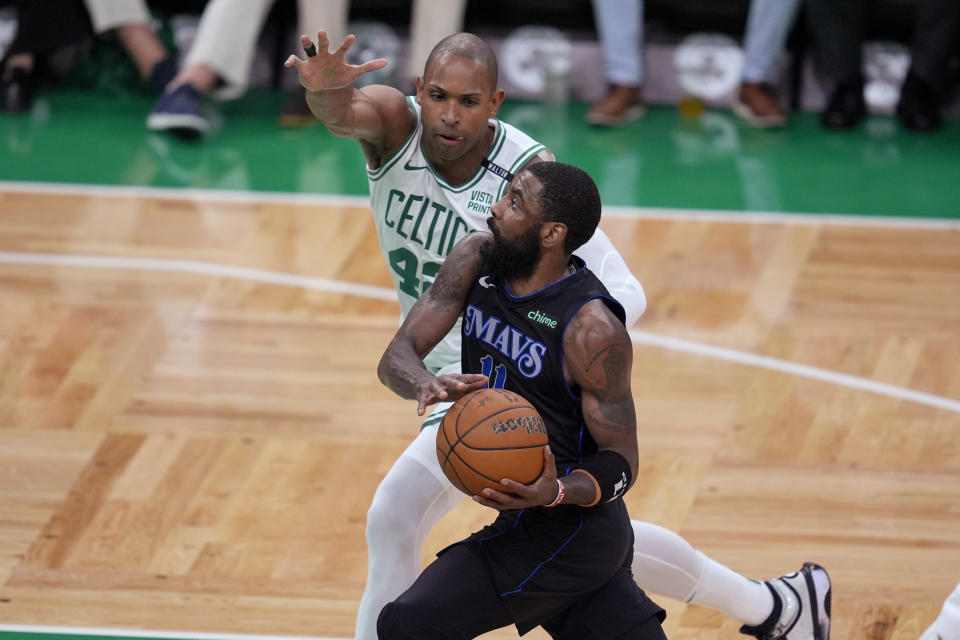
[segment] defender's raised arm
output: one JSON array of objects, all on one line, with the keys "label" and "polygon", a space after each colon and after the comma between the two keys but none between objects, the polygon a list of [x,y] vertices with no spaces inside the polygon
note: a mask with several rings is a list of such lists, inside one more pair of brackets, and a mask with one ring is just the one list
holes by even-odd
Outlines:
[{"label": "defender's raised arm", "polygon": [[383,158],[399,147],[415,127],[416,117],[407,107],[405,97],[399,90],[383,85],[370,85],[359,89],[353,86],[359,76],[387,67],[388,61],[380,57],[360,65],[350,65],[344,57],[357,38],[351,34],[333,51],[329,51],[330,45],[325,31],[319,30],[316,47],[307,35],[300,35],[300,42],[307,54],[306,60],[291,54],[283,65],[289,68],[296,68],[301,85],[306,89],[307,102],[315,116],[336,136],[360,139],[371,166],[375,168]]}]

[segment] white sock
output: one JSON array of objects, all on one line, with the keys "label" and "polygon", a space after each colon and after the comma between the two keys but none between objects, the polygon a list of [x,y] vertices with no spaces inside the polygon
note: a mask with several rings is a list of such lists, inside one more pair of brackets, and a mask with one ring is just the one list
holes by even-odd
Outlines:
[{"label": "white sock", "polygon": [[635,537],[634,558],[632,566],[635,579],[645,590],[677,600],[715,609],[744,624],[754,626],[764,622],[773,610],[773,596],[765,584],[745,577],[716,562],[695,549],[683,538],[674,532],[650,523],[632,520]]},{"label": "white sock", "polygon": [[920,640],[960,640],[960,585],[959,583],[945,601],[939,615],[931,626],[921,635]]},{"label": "white sock", "polygon": [[[434,473],[440,473],[435,452],[435,440],[436,428],[424,430],[394,464],[379,486],[367,514],[366,532],[369,568],[365,590],[359,606],[356,633],[357,640],[377,640],[376,626],[377,618],[383,606],[397,597],[414,582],[420,571],[422,545],[432,527],[465,496],[448,482],[441,482]],[[427,445],[437,470],[425,466],[422,455],[413,455],[410,448],[423,449]]]}]

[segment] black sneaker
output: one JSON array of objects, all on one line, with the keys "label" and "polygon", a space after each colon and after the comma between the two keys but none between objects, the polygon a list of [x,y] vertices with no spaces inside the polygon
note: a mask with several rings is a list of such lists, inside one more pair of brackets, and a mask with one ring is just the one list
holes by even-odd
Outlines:
[{"label": "black sneaker", "polygon": [[821,115],[821,122],[827,129],[838,130],[849,129],[860,123],[866,116],[867,112],[864,97],[864,85],[861,76],[850,80],[838,83],[833,92],[826,108]]},{"label": "black sneaker", "polygon": [[932,86],[910,71],[904,82],[896,112],[903,125],[910,130],[918,132],[931,132],[941,129],[942,121],[939,109],[939,98]]}]

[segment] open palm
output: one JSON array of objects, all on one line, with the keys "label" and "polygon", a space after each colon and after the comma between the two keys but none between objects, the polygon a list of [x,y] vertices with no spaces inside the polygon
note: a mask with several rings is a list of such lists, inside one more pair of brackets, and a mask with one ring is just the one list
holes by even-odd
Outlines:
[{"label": "open palm", "polygon": [[[355,34],[348,35],[335,51],[329,52],[329,41],[325,30],[319,30],[315,55],[309,55],[305,60],[293,55],[289,56],[283,65],[288,68],[292,67],[296,68],[301,85],[309,91],[331,90],[351,86],[359,76],[384,68],[389,63],[383,58],[378,58],[359,65],[348,64],[344,56],[356,40]],[[306,52],[314,51],[313,44],[308,35],[300,35],[300,42]]]}]

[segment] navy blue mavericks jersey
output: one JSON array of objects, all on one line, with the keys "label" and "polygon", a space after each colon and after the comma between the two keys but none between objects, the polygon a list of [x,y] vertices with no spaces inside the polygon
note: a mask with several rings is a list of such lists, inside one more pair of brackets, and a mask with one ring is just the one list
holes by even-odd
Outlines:
[{"label": "navy blue mavericks jersey", "polygon": [[[531,295],[516,297],[492,274],[481,274],[471,287],[461,326],[463,372],[488,374],[491,386],[505,388],[525,396],[540,411],[548,430],[549,443],[557,462],[559,477],[595,455],[598,447],[583,422],[580,389],[568,385],[563,374],[563,334],[572,318],[588,301],[601,298],[622,322],[624,310],[579,258],[573,257],[576,272]],[[459,544],[466,544],[484,559],[503,603],[521,634],[543,622],[537,614],[559,602],[578,602],[618,575],[631,576],[633,532],[622,498],[587,508],[572,504],[555,507],[500,511],[494,521]],[[622,606],[636,622],[662,611],[629,579]],[[608,637],[620,637],[623,629]]]},{"label": "navy blue mavericks jersey", "polygon": [[[502,602],[521,634],[542,623],[551,607],[584,601],[618,577],[620,589],[607,604],[618,610],[617,620],[598,630],[598,637],[620,637],[630,626],[662,612],[631,579],[633,532],[622,498],[587,508],[567,503],[555,507],[500,511],[493,522],[460,543],[475,551],[484,560]],[[509,389],[527,398],[543,415],[559,476],[566,476],[572,468],[589,460],[598,449],[583,420],[580,389],[566,384],[563,363],[563,334],[572,319],[589,300],[601,299],[622,322],[625,312],[580,258],[572,257],[577,271],[541,290],[522,297],[512,295],[503,282],[491,274],[480,274],[470,289],[461,325],[463,372],[488,374],[491,386]]]},{"label": "navy blue mavericks jersey", "polygon": [[596,453],[597,446],[583,422],[579,388],[571,388],[565,380],[563,362],[563,334],[570,321],[587,301],[601,298],[620,320],[624,321],[624,310],[579,257],[572,256],[577,271],[539,291],[520,297],[512,295],[504,284],[493,275],[483,274],[475,281],[469,294],[462,321],[462,372],[467,373],[483,373],[489,377],[491,387],[508,389],[522,395],[539,410],[548,428],[549,443],[557,462],[558,473],[561,477]]}]

